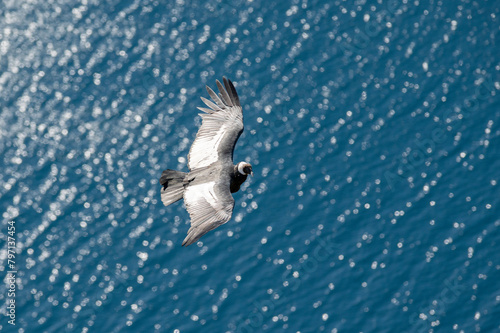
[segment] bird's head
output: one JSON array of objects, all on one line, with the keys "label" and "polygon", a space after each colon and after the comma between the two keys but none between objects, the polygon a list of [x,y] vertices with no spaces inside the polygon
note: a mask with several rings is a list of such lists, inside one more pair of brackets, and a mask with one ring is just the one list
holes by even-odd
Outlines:
[{"label": "bird's head", "polygon": [[237,166],[238,172],[243,175],[249,175],[249,174],[253,176],[252,166],[250,163],[244,162],[239,162]]}]

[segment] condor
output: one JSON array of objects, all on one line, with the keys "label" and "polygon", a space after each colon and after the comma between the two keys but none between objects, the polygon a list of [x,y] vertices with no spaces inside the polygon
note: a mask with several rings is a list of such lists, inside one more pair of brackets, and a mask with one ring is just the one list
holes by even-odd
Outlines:
[{"label": "condor", "polygon": [[217,79],[216,83],[219,91],[219,96],[208,85],[206,88],[213,101],[200,97],[209,108],[197,107],[206,114],[200,114],[202,118],[202,124],[190,149],[188,156],[188,166],[191,171],[187,173],[170,169],[163,171],[160,180],[161,188],[161,201],[167,206],[183,198],[191,220],[191,226],[181,246],[188,246],[199,240],[206,233],[229,221],[232,215],[234,200],[231,194],[237,192],[249,174],[253,175],[251,163],[243,162],[233,165],[233,154],[236,143],[244,129],[242,110],[237,93],[232,82],[224,77],[223,79],[224,87]]}]

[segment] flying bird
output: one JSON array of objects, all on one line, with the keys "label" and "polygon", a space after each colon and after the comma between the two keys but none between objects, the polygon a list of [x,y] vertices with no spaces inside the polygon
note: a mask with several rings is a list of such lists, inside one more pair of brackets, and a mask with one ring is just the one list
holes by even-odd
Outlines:
[{"label": "flying bird", "polygon": [[202,124],[190,149],[188,156],[188,163],[189,173],[168,169],[163,172],[160,179],[161,188],[161,201],[167,206],[183,198],[187,210],[191,219],[191,226],[181,246],[188,246],[197,241],[205,234],[230,220],[235,202],[231,194],[237,192],[249,174],[253,176],[251,163],[240,162],[233,166],[233,154],[236,143],[244,129],[242,109],[235,87],[231,81],[223,77],[224,87],[217,79],[216,82],[219,92],[218,96],[208,85],[206,88],[213,102],[205,98],[201,98],[208,108],[198,107],[205,114],[199,114],[202,118]]}]

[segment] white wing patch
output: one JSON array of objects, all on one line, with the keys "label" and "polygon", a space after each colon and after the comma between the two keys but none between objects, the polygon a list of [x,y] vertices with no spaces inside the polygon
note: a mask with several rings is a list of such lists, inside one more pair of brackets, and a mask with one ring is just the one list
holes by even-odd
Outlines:
[{"label": "white wing patch", "polygon": [[202,115],[203,120],[203,124],[189,152],[189,165],[191,169],[199,168],[210,165],[218,160],[218,152],[219,146],[226,132],[230,129],[228,125],[220,116],[210,115]]},{"label": "white wing patch", "polygon": [[188,167],[193,170],[208,166],[221,159],[226,161],[230,159],[232,164],[232,155],[235,144],[243,130],[243,117],[241,105],[236,91],[231,81],[223,78],[225,89],[217,79],[216,83],[220,92],[218,96],[212,89],[207,86],[207,91],[212,99],[212,101],[202,97],[202,100],[209,108],[197,107],[207,114],[201,114],[202,120],[202,124],[192,145],[188,157]]},{"label": "white wing patch", "polygon": [[212,207],[215,209],[219,208],[216,195],[214,189],[215,181],[211,181],[213,182],[209,182],[197,185],[188,186],[184,194],[186,202],[186,205],[191,204],[195,205],[201,203],[202,201],[206,201]]},{"label": "white wing patch", "polygon": [[182,245],[189,245],[195,242],[202,236],[209,231],[229,221],[231,217],[234,204],[232,197],[229,192],[227,197],[219,197],[215,190],[215,182],[214,181],[196,185],[188,186],[184,193],[184,201],[191,218],[191,227],[186,238]]}]

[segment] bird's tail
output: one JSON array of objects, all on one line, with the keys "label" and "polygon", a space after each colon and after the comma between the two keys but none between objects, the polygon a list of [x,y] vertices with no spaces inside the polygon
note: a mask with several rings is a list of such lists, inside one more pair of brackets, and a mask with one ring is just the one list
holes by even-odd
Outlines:
[{"label": "bird's tail", "polygon": [[165,206],[167,206],[183,198],[184,188],[185,183],[184,181],[186,173],[174,170],[168,169],[163,172],[160,179],[160,183],[163,187],[161,190],[161,199]]}]

